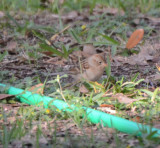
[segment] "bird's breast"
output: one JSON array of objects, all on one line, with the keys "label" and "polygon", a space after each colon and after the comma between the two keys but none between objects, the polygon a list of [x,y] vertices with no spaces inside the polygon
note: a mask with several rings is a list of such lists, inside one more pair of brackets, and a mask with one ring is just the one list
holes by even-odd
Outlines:
[{"label": "bird's breast", "polygon": [[104,69],[97,69],[99,68],[95,69],[96,68],[92,69],[93,68],[89,69],[86,71],[86,76],[89,81],[96,81],[97,80],[103,75]]}]

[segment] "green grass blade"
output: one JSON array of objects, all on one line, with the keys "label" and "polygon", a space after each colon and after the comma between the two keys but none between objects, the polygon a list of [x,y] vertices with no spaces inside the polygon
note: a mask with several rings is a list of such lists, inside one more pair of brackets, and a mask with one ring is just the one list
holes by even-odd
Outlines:
[{"label": "green grass blade", "polygon": [[81,39],[79,37],[72,28],[70,31],[69,31],[72,37],[79,43],[81,43]]},{"label": "green grass blade", "polygon": [[0,54],[0,62],[3,60],[8,53],[6,50],[4,53]]},{"label": "green grass blade", "polygon": [[41,46],[40,47],[41,49],[47,51],[45,50],[52,52],[57,55],[60,56],[64,57],[64,54],[53,47],[43,43],[39,45]]},{"label": "green grass blade", "polygon": [[106,73],[108,77],[109,78],[111,74],[111,64],[109,56],[107,56],[107,61],[108,67],[105,68]]},{"label": "green grass blade", "polygon": [[67,50],[67,46],[66,48],[65,45],[62,45],[62,50],[64,54],[64,57],[67,58],[69,54]]},{"label": "green grass blade", "polygon": [[41,34],[41,33],[34,30],[32,30],[32,32],[36,37],[40,39],[40,40],[45,42],[46,38],[42,35],[44,34]]},{"label": "green grass blade", "polygon": [[108,41],[114,44],[114,45],[118,45],[121,44],[117,41],[106,35],[104,35],[100,33],[98,34],[100,35]]},{"label": "green grass blade", "polygon": [[151,100],[153,102],[154,102],[156,97],[158,93],[159,88],[156,88],[154,92],[153,93]]},{"label": "green grass blade", "polygon": [[92,39],[95,32],[95,28],[93,29],[88,33],[88,38],[87,36],[86,42],[90,42]]},{"label": "green grass blade", "polygon": [[22,28],[16,20],[7,12],[6,15],[20,30]]},{"label": "green grass blade", "polygon": [[160,97],[156,95],[155,95],[156,93],[155,94],[152,92],[146,89],[141,89],[141,91],[145,93],[151,97],[155,96],[155,97],[155,98],[160,99]]}]

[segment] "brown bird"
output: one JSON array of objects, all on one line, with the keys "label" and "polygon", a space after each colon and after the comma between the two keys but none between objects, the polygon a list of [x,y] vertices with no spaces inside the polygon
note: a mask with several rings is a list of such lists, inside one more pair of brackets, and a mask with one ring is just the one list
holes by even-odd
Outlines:
[{"label": "brown bird", "polygon": [[81,62],[80,63],[80,67],[76,69],[73,70],[75,71],[71,71],[71,74],[73,78],[77,81],[80,81],[84,79],[90,81],[96,81],[103,75],[105,68],[106,67],[108,66],[104,59],[104,55],[102,54],[95,54],[91,56]]}]

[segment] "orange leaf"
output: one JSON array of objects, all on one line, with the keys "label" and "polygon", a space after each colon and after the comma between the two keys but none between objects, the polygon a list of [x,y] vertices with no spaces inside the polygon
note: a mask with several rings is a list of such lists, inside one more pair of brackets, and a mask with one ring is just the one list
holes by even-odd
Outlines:
[{"label": "orange leaf", "polygon": [[144,33],[144,30],[142,29],[137,29],[137,30],[133,32],[128,41],[126,45],[126,48],[129,49],[133,48],[134,47],[140,42],[143,37]]},{"label": "orange leaf", "polygon": [[114,108],[114,106],[109,104],[101,104],[100,107],[107,107]]},{"label": "orange leaf", "polygon": [[157,66],[158,71],[160,71],[160,65],[159,67],[158,63],[156,63],[156,68]]},{"label": "orange leaf", "polygon": [[40,83],[41,84],[38,84],[34,86],[33,86],[28,90],[34,93],[41,94],[43,94],[44,88],[44,84]]},{"label": "orange leaf", "polygon": [[52,56],[53,54],[53,52],[47,51],[43,51],[42,53],[48,56]]},{"label": "orange leaf", "polygon": [[135,116],[135,117],[131,119],[131,120],[135,122],[139,122],[140,124],[141,120],[141,117],[139,116]]}]

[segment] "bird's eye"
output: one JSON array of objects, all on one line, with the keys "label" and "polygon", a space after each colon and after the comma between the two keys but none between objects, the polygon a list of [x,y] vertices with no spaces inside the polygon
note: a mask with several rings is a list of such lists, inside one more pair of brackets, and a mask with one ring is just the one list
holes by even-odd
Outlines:
[{"label": "bird's eye", "polygon": [[102,64],[101,60],[100,62],[99,60],[99,64]]}]

